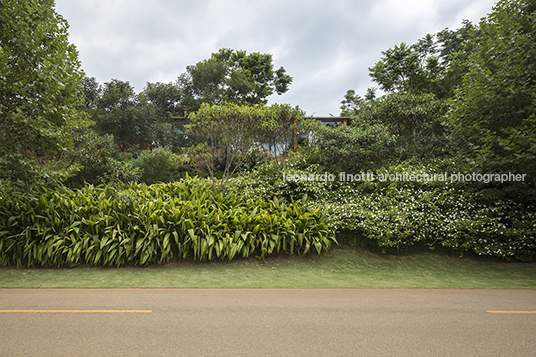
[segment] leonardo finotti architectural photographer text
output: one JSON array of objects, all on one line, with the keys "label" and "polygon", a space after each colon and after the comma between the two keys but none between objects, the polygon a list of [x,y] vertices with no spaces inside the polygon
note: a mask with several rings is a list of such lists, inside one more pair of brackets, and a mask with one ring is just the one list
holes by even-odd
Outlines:
[{"label": "leonardo finotti architectural photographer text", "polygon": [[283,173],[283,181],[335,181],[338,177],[338,181],[342,182],[365,181],[381,181],[379,182],[392,181],[423,182],[433,181],[446,182],[484,182],[482,183],[498,182],[502,183],[507,182],[516,182],[525,181],[526,174],[503,173],[499,174],[489,173],[485,174],[447,173],[421,174],[395,173],[376,174],[371,172],[353,174],[342,172],[337,177],[333,174],[328,173],[318,174],[287,174]]}]

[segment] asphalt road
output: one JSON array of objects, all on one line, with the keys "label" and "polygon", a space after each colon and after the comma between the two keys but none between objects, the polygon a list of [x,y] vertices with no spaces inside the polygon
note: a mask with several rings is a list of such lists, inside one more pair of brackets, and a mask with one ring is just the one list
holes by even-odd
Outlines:
[{"label": "asphalt road", "polygon": [[303,289],[289,290],[267,289],[167,289],[55,290],[3,289],[0,293],[0,356],[294,356],[536,356],[536,313],[526,313],[536,311],[536,291],[486,290],[432,290],[392,289],[380,290],[354,289]]}]

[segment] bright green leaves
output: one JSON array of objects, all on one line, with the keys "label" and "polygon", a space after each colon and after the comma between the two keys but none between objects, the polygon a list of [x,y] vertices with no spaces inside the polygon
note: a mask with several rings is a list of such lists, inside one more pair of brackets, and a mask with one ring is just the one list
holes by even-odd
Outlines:
[{"label": "bright green leaves", "polygon": [[226,64],[229,69],[229,80],[227,83],[227,94],[225,100],[235,102],[241,104],[266,104],[266,98],[274,93],[274,89],[279,94],[285,93],[292,82],[292,77],[286,74],[284,68],[282,67],[275,71],[273,70],[272,55],[255,52],[248,55],[245,51],[237,51],[229,49],[222,49],[217,53],[212,54],[211,59]]},{"label": "bright green leaves", "polygon": [[450,97],[461,79],[462,75],[468,71],[468,57],[474,47],[473,39],[476,33],[473,25],[469,21],[464,21],[463,26],[457,30],[445,29],[434,35],[427,35],[412,45],[402,43],[382,52],[382,59],[369,69],[371,78],[379,85],[381,89],[389,93],[397,93],[418,94],[431,93],[441,99]]},{"label": "bright green leaves", "polygon": [[135,184],[125,185],[119,188],[86,186],[76,192],[65,188],[52,191],[46,191],[36,196],[24,195],[0,195],[0,266],[24,265],[58,267],[85,264],[104,266],[121,266],[128,263],[143,265],[165,263],[173,259],[183,259],[190,257],[196,260],[228,260],[255,255],[262,259],[275,252],[306,253],[312,246],[318,254],[327,252],[334,240],[326,224],[326,217],[319,212],[302,206],[300,202],[288,203],[275,199],[271,201],[243,199],[234,194],[215,194],[209,189],[210,182],[198,179],[192,179],[183,182],[148,186]]},{"label": "bright green leaves", "polygon": [[369,68],[370,74],[374,81],[380,84],[381,89],[388,92],[399,91],[406,91],[410,93],[415,93],[422,84],[424,75],[419,58],[419,53],[415,47],[404,43],[381,53],[385,56],[374,67]]}]

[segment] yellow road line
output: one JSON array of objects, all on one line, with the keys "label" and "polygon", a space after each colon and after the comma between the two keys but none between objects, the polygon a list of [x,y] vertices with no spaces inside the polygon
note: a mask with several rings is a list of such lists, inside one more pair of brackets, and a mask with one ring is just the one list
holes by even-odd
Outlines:
[{"label": "yellow road line", "polygon": [[510,314],[536,314],[536,311],[486,311],[489,313],[493,313]]},{"label": "yellow road line", "polygon": [[0,313],[151,313],[153,310],[0,310]]}]

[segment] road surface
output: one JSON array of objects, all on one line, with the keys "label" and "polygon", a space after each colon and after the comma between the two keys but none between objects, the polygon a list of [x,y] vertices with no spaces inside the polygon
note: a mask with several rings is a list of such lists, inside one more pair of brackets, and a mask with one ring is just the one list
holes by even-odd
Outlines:
[{"label": "road surface", "polygon": [[523,290],[315,289],[109,289],[102,290],[70,289],[47,290],[35,289],[0,289],[0,356],[281,356],[535,356],[536,350],[536,290]]}]

